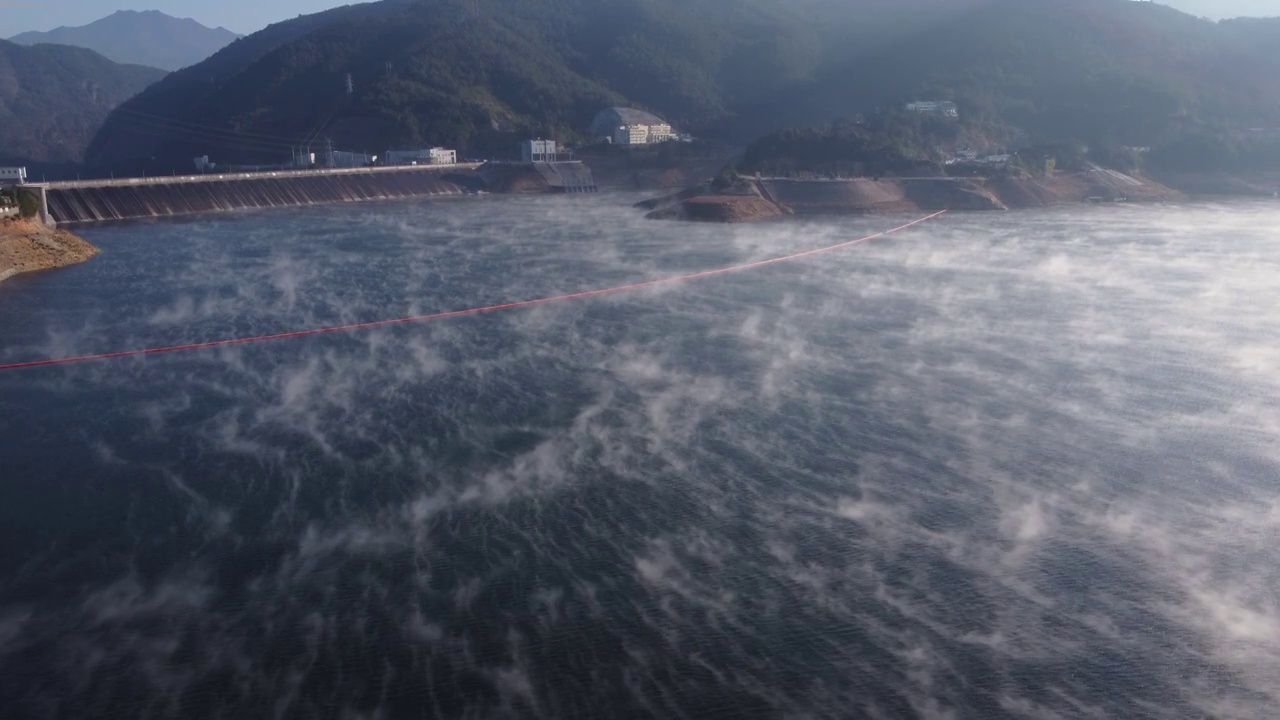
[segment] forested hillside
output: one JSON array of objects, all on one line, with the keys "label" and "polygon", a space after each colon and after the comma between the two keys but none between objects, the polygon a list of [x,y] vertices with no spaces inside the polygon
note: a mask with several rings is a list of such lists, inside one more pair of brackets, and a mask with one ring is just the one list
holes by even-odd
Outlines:
[{"label": "forested hillside", "polygon": [[0,40],[0,163],[72,163],[81,161],[86,146],[113,108],[162,77],[164,72],[153,68],[115,63],[90,50],[58,45],[22,46]]},{"label": "forested hillside", "polygon": [[[676,124],[707,129],[732,117],[733,109],[794,84],[818,67],[820,45],[813,32],[772,0],[436,0],[387,0],[288,21],[238,41],[200,65],[177,73],[130,104],[107,124],[90,153],[96,163],[117,162],[143,156],[186,157],[195,154],[264,158],[288,153],[291,144],[329,137],[340,147],[375,150],[398,144],[444,143],[481,153],[512,144],[508,134],[542,133],[566,138],[582,131],[598,111],[607,105],[632,103],[661,110]],[[346,74],[352,75],[353,93],[346,94]]]},{"label": "forested hillside", "polygon": [[968,125],[1004,141],[1080,139],[1156,146],[1194,134],[1228,134],[1246,127],[1280,127],[1280,24],[1258,20],[1214,24],[1150,3],[1102,0],[386,0],[287,21],[236,42],[205,62],[174,74],[116,112],[90,148],[90,161],[107,164],[152,157],[183,159],[208,153],[227,161],[288,157],[290,145],[332,139],[339,148],[376,151],[395,145],[447,144],[479,156],[500,152],[528,133],[580,140],[593,114],[606,105],[628,104],[650,109],[697,134],[744,142],[786,125],[816,125],[921,98],[955,99]]},{"label": "forested hillside", "polygon": [[901,176],[941,174],[931,149],[934,144],[956,140],[961,128],[960,122],[895,110],[875,115],[867,122],[840,121],[817,127],[793,127],[769,133],[747,146],[739,170],[749,173],[760,173],[771,176],[787,176],[812,173],[841,176]]}]

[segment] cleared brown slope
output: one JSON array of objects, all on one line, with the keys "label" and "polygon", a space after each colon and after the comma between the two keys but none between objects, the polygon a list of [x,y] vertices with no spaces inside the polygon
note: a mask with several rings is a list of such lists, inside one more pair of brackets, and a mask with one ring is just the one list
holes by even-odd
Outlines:
[{"label": "cleared brown slope", "polygon": [[17,219],[0,221],[0,282],[19,274],[66,267],[86,261],[99,254],[99,250],[83,239],[67,231],[49,227],[34,221]]}]

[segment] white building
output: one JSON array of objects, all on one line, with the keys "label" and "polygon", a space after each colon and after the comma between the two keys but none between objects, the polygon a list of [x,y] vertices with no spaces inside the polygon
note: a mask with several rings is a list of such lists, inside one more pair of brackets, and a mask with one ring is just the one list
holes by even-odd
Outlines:
[{"label": "white building", "polygon": [[641,124],[635,125],[623,125],[616,129],[612,138],[613,144],[628,146],[647,145],[670,141],[676,139],[671,126],[665,123],[650,125]]},{"label": "white building", "polygon": [[928,115],[935,115],[954,118],[959,116],[958,108],[954,102],[948,101],[920,101],[907,104],[905,107],[907,111]]},{"label": "white building", "polygon": [[522,161],[527,163],[532,162],[556,162],[558,154],[558,147],[556,141],[536,139],[538,140],[529,140],[522,143]]},{"label": "white building", "polygon": [[616,129],[612,137],[612,143],[618,145],[643,145],[649,143],[649,126],[643,125],[623,125]]},{"label": "white building", "polygon": [[0,167],[0,182],[9,182],[20,185],[25,183],[27,178],[27,171],[25,167]]},{"label": "white building", "polygon": [[457,151],[449,149],[436,147],[435,148],[412,150],[396,150],[388,151],[385,155],[385,162],[389,165],[452,165],[457,163]]},{"label": "white building", "polygon": [[650,113],[636,109],[613,107],[600,112],[593,122],[590,131],[593,136],[606,139],[614,144],[628,146],[646,145],[676,140],[678,136],[669,123]]}]

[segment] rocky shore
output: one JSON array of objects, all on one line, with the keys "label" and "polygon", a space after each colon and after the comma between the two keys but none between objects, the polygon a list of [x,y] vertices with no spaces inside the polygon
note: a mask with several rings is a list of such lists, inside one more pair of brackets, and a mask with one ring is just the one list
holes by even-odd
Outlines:
[{"label": "rocky shore", "polygon": [[97,255],[99,250],[83,239],[67,231],[47,226],[35,221],[20,219],[0,221],[0,283],[18,274],[66,267],[83,262]]}]

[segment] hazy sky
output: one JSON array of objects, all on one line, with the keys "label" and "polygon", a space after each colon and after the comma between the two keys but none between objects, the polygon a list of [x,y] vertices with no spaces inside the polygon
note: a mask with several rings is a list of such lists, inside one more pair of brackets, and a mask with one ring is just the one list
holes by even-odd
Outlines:
[{"label": "hazy sky", "polygon": [[1280,16],[1280,0],[1164,0],[1164,4],[1172,6],[1192,14],[1216,18],[1246,16]]},{"label": "hazy sky", "polygon": [[[177,17],[192,17],[209,26],[223,26],[240,33],[250,33],[274,22],[307,13],[351,3],[358,0],[217,0],[210,2],[203,0],[28,0],[21,2],[0,0],[0,37],[7,37],[29,30],[47,30],[62,25],[84,25],[124,7],[131,9],[157,9]],[[1242,15],[1280,16],[1280,0],[1163,0],[1168,4],[1190,13],[1213,17],[1230,17]]]},{"label": "hazy sky", "polygon": [[239,33],[248,34],[274,22],[334,7],[356,3],[362,0],[215,0],[211,2],[204,0],[31,0],[23,2],[0,1],[0,39],[30,30],[47,30],[64,25],[83,25],[122,9],[143,10],[158,10],[177,17],[190,17],[208,26],[222,26]]}]

